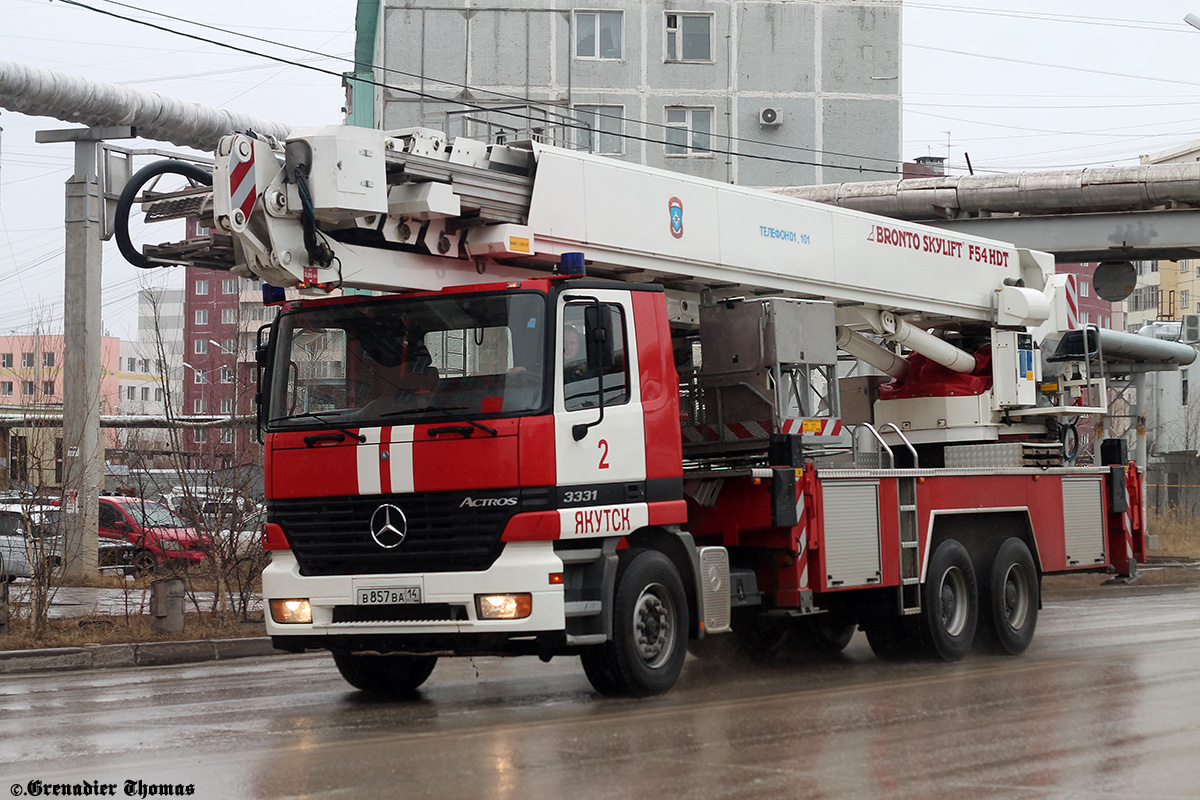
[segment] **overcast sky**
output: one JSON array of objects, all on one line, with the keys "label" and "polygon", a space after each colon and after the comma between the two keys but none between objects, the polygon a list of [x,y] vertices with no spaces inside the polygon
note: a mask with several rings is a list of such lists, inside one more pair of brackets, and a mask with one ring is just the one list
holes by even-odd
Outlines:
[{"label": "overcast sky", "polygon": [[[1141,4],[1108,0],[989,0],[981,4],[927,0],[905,3],[901,81],[905,99],[903,156],[949,155],[952,172],[965,171],[967,153],[976,172],[1068,168],[1136,163],[1138,157],[1200,138],[1200,69],[1189,69],[1200,35],[1181,21],[1188,11],[1200,12],[1200,0],[1150,0]],[[296,124],[339,123],[344,99],[338,78],[241,54],[49,0],[0,0],[0,58],[69,72]],[[64,123],[1,112],[0,159],[0,334],[28,330],[32,320],[48,320],[51,328],[61,327],[63,224],[63,185],[71,166],[71,145],[35,145],[34,130],[64,127]],[[249,34],[335,56],[351,56],[355,0],[294,0],[290,2],[134,0],[130,4],[218,27],[221,31],[193,28],[100,0],[83,0],[95,7],[340,72],[347,64],[237,38],[232,32]],[[136,324],[136,288],[146,282],[178,281],[179,269],[144,272],[129,267],[111,247],[106,250],[104,278],[104,328],[114,336],[133,337]],[[176,238],[155,233],[155,241]]]}]

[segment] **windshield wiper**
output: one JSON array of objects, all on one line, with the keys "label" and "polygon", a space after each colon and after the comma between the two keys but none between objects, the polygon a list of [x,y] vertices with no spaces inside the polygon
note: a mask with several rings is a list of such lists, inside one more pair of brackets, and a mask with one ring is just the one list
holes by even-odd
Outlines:
[{"label": "windshield wiper", "polygon": [[366,437],[356,433],[331,421],[325,414],[328,413],[335,413],[339,415],[345,412],[338,411],[321,413],[313,412],[306,412],[299,414],[273,419],[268,422],[275,424],[286,421],[307,418],[311,418],[317,421],[343,433],[361,443],[366,442]]},{"label": "windshield wiper", "polygon": [[[467,409],[463,406],[453,406],[449,407],[435,406],[428,406],[423,408],[395,411],[382,414],[381,418],[415,415],[440,412],[453,419],[459,420],[489,434],[494,437],[498,435],[498,430],[478,422],[458,412]],[[435,432],[431,430],[431,435]]]}]

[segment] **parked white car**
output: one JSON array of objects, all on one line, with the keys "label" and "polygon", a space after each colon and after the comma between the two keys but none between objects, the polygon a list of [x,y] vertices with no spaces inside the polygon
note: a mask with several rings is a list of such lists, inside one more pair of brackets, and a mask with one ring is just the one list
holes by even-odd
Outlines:
[{"label": "parked white car", "polygon": [[61,563],[62,547],[59,525],[60,508],[6,503],[0,505],[0,578],[33,577],[33,564],[39,560],[51,569]]}]

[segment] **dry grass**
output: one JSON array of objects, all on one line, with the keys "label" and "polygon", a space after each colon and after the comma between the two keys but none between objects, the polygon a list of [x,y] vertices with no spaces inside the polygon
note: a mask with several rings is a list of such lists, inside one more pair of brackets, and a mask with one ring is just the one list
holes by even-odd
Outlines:
[{"label": "dry grass", "polygon": [[1200,556],[1200,519],[1193,515],[1176,507],[1172,507],[1162,512],[1148,511],[1148,532],[1159,537],[1159,548],[1154,554],[1162,555],[1196,557]]},{"label": "dry grass", "polygon": [[43,637],[34,639],[26,617],[11,620],[9,636],[0,638],[0,650],[13,650],[39,648],[74,647],[92,644],[108,644],[236,638],[266,635],[263,622],[223,623],[205,614],[186,614],[183,633],[176,635],[159,635],[151,632],[149,615],[125,617],[101,615],[51,620],[49,629]]}]

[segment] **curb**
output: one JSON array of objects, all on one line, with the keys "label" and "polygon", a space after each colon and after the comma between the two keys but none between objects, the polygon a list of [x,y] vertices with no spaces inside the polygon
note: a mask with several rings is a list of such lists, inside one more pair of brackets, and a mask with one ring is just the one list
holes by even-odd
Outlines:
[{"label": "curb", "polygon": [[20,674],[47,671],[69,671],[144,666],[159,666],[272,655],[284,655],[284,651],[273,648],[269,637],[250,637],[246,638],[191,641],[172,641],[7,651],[0,651],[0,675]]}]

